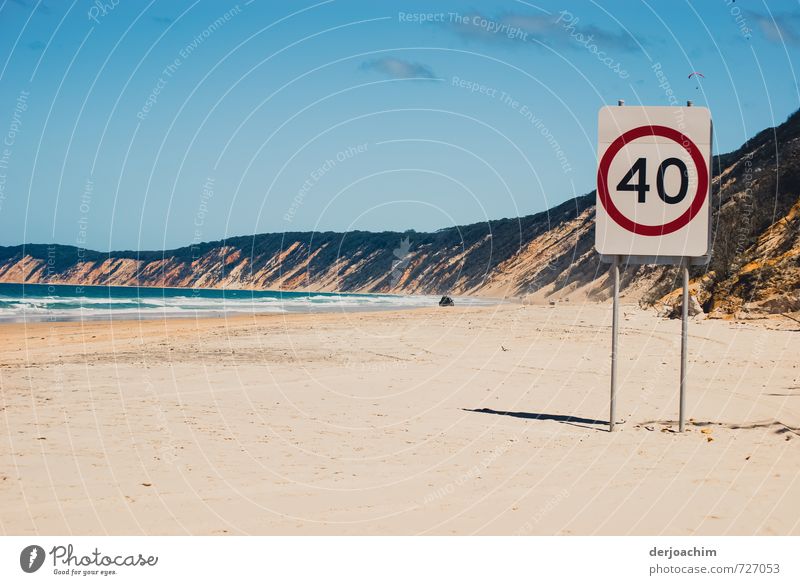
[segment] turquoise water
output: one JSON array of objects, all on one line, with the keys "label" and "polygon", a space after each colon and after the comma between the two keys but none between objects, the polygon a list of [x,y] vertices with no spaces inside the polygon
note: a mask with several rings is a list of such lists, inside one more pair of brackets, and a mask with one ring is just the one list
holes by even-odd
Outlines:
[{"label": "turquoise water", "polygon": [[[218,289],[198,289],[30,284],[0,284],[0,321],[42,321],[123,318],[130,319],[194,316],[219,316],[227,314],[349,311],[411,308],[437,305],[439,296],[320,293]],[[476,299],[460,299],[459,304],[474,305],[487,303]]]}]

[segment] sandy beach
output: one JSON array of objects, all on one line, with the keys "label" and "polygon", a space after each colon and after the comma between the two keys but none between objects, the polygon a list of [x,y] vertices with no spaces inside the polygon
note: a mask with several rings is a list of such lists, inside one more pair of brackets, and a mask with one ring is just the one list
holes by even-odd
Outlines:
[{"label": "sandy beach", "polygon": [[617,433],[607,433],[611,305],[562,303],[552,307],[510,304],[493,307],[407,310],[395,312],[277,315],[195,320],[3,324],[1,340],[0,527],[4,534],[705,534],[800,534],[800,373],[797,322],[694,320],[690,327],[689,430],[676,434],[680,325],[632,305],[623,306]]}]

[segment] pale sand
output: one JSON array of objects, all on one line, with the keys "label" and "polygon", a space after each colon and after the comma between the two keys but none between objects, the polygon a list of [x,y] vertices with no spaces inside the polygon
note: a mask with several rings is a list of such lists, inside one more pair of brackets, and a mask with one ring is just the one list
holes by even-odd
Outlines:
[{"label": "pale sand", "polygon": [[[625,307],[622,323],[618,433],[606,433],[610,334],[610,305],[504,306],[497,308],[428,309],[402,312],[248,317],[194,321],[3,325],[0,358],[2,429],[0,433],[0,527],[5,534],[318,534],[800,534],[800,389],[796,322],[739,323],[707,321],[692,322],[689,415],[698,423],[682,436],[661,430],[676,427],[680,322],[662,320],[635,307]],[[508,415],[466,411],[483,408],[520,414]]]}]

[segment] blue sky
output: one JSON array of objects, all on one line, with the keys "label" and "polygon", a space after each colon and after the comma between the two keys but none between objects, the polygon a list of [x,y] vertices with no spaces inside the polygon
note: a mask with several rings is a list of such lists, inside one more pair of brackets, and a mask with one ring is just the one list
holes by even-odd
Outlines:
[{"label": "blue sky", "polygon": [[[157,249],[262,232],[434,229],[540,211],[594,188],[597,109],[622,97],[629,104],[669,105],[671,99],[709,106],[715,123],[715,153],[730,151],[764,128],[780,123],[799,106],[800,5],[797,1],[615,2],[273,2],[26,0],[0,0],[0,245],[55,242],[97,249]],[[703,72],[705,79],[686,77],[693,71]]]}]

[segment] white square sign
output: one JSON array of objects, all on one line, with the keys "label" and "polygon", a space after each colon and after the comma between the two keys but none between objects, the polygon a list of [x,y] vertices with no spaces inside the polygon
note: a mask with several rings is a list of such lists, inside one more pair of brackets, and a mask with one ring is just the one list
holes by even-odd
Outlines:
[{"label": "white square sign", "polygon": [[602,255],[644,256],[666,258],[699,257],[710,252],[711,119],[709,110],[701,107],[665,107],[607,106],[599,111],[597,192],[595,248]]}]

